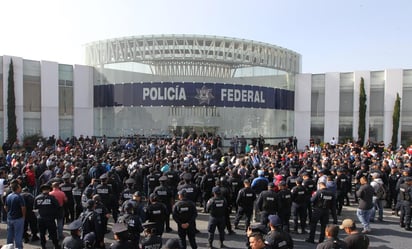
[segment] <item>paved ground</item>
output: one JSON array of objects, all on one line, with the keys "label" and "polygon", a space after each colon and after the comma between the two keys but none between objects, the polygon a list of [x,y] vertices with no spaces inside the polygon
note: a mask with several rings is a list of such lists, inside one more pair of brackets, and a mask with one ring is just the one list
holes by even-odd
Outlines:
[{"label": "paved ground", "polygon": [[[410,248],[412,232],[409,232],[399,227],[399,217],[392,215],[390,210],[386,209],[384,213],[384,222],[379,222],[373,223],[371,227],[373,231],[369,236],[371,243],[370,248],[380,249],[401,248]],[[207,223],[208,215],[199,212],[197,223],[197,227],[202,232],[196,237],[199,249],[207,247]],[[236,230],[236,235],[227,235],[226,238],[225,245],[229,248],[245,248],[246,237],[244,230]],[[309,249],[316,248],[316,245],[304,242],[307,235],[292,234],[295,244],[295,248],[307,248]],[[356,207],[353,203],[351,207],[344,207],[343,215],[339,217],[339,222],[345,218],[353,218],[358,223],[355,212],[356,212]],[[6,242],[6,224],[0,224],[0,245],[4,245]],[[164,234],[164,240],[177,237],[176,229],[176,225],[172,220],[171,225],[174,230],[174,232]],[[34,249],[40,248],[39,242],[24,244],[25,248]],[[113,240],[113,235],[110,233],[106,235],[105,241],[107,248]],[[215,246],[218,246],[218,236],[216,233],[215,238]],[[47,245],[48,248],[53,248],[52,243],[49,241]],[[342,230],[339,237],[345,237]],[[315,239],[318,240],[318,232]]]}]

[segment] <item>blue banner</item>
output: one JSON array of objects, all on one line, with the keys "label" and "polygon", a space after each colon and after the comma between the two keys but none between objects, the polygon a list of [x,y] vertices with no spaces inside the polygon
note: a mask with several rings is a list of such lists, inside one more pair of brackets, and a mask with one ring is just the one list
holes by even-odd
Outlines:
[{"label": "blue banner", "polygon": [[94,107],[100,107],[123,106],[205,106],[228,107],[262,108],[275,109],[294,110],[294,92],[289,90],[274,88],[257,86],[217,83],[190,83],[182,82],[178,83],[174,82],[156,82],[152,83],[131,83],[94,86]]}]

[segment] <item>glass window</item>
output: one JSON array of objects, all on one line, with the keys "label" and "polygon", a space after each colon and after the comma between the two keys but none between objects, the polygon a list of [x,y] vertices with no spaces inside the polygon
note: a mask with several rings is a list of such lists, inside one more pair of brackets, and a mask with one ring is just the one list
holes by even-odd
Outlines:
[{"label": "glass window", "polygon": [[370,117],[377,116],[383,117],[384,113],[384,90],[385,78],[384,80],[385,75],[384,71],[377,71],[375,72],[371,72],[370,92],[369,107]]},{"label": "glass window", "polygon": [[74,97],[73,90],[73,65],[58,64],[59,72],[59,135],[63,138],[67,138],[73,136],[74,132],[73,123],[73,108],[74,104],[73,101]]},{"label": "glass window", "polygon": [[412,143],[412,70],[404,70],[403,75],[403,90],[401,102],[401,125],[400,123],[401,129],[401,144],[407,146]]},{"label": "glass window", "polygon": [[322,117],[324,116],[325,108],[325,75],[323,74],[319,74],[317,75],[313,75],[312,78],[311,102],[311,116],[314,117]]},{"label": "glass window", "polygon": [[24,95],[23,102],[23,112],[41,112],[41,88],[40,83],[41,85],[40,70],[40,62],[37,61],[23,60],[23,97]]}]

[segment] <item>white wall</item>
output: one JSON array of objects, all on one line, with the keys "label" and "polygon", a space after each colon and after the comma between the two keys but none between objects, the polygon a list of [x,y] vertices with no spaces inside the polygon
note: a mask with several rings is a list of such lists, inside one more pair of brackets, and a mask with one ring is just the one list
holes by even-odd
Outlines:
[{"label": "white wall", "polygon": [[93,98],[93,70],[91,67],[79,65],[74,65],[73,85],[74,95],[74,135],[78,137],[78,136],[83,135],[94,135]]},{"label": "white wall", "polygon": [[[385,145],[391,143],[392,135],[393,119],[392,121],[394,106],[395,102],[397,93],[399,93],[400,98],[402,99],[403,81],[403,69],[392,69],[390,70],[385,70],[385,78],[384,101],[384,122],[383,133]],[[400,133],[401,127],[399,127],[398,138],[398,146],[400,143]]]},{"label": "white wall", "polygon": [[52,135],[58,137],[59,133],[59,78],[58,63],[54,62],[45,61],[41,61],[41,133],[42,137],[48,137]]},{"label": "white wall", "polygon": [[310,137],[311,115],[311,88],[312,84],[311,80],[312,76],[311,74],[301,74],[297,75],[296,74],[295,94],[294,129],[294,133],[298,140],[298,149],[303,149],[305,145],[309,144]]},{"label": "white wall", "polygon": [[339,120],[340,90],[340,73],[325,73],[325,113],[324,120],[325,124],[324,133],[324,141],[330,141],[334,136],[337,141],[338,140],[339,134]]}]

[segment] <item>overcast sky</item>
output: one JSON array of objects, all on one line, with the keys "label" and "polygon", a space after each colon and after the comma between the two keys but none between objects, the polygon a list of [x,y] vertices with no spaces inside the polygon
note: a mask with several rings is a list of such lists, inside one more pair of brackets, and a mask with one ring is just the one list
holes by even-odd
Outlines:
[{"label": "overcast sky", "polygon": [[84,44],[94,41],[118,37],[157,34],[190,34],[213,35],[249,39],[269,43],[290,49],[302,55],[302,71],[311,73],[340,72],[363,70],[379,70],[393,68],[412,68],[412,1],[407,0],[278,0],[91,0],[1,0],[0,31],[0,55],[20,56],[26,59],[55,61],[70,64],[84,64]]}]

